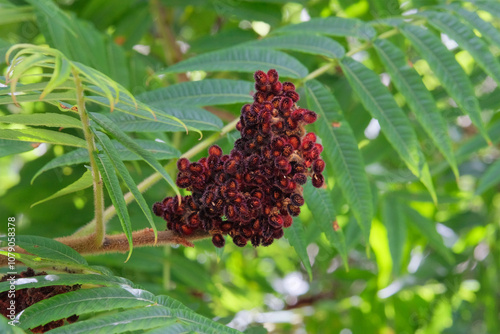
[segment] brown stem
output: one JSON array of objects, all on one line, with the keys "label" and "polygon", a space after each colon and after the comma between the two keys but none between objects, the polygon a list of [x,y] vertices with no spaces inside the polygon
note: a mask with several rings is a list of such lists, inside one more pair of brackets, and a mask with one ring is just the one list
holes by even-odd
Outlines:
[{"label": "brown stem", "polygon": [[[172,30],[171,25],[171,21],[169,18],[169,14],[159,0],[151,0],[151,9],[156,27],[159,33],[164,52],[165,60],[168,65],[171,65],[181,61],[183,57],[182,51],[177,43],[175,35]],[[185,73],[178,73],[178,79],[180,82],[189,81]]]},{"label": "brown stem", "polygon": [[[74,249],[82,255],[110,253],[125,253],[129,251],[129,246],[125,234],[107,235],[101,245],[96,246],[95,241],[95,235],[91,234],[83,237],[65,237],[54,239]],[[156,245],[155,241],[153,229],[147,228],[132,233],[133,243],[134,248],[137,247],[156,246],[178,244],[188,247],[193,247],[193,242],[210,237],[210,234],[203,231],[197,231],[188,236],[181,236],[172,231],[159,231]],[[7,256],[0,256],[0,266],[7,265]],[[16,252],[23,253],[27,253],[16,245]]]}]

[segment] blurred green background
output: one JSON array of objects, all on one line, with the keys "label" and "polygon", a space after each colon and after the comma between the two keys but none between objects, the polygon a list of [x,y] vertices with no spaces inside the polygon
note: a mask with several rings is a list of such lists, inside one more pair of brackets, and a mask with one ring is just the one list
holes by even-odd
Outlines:
[{"label": "blurred green background", "polygon": [[[266,248],[238,248],[229,241],[223,251],[216,251],[209,240],[197,242],[195,248],[173,247],[137,248],[128,263],[124,254],[110,254],[87,257],[89,263],[103,265],[156,294],[164,293],[178,299],[197,312],[249,333],[457,333],[500,333],[500,248],[499,244],[500,208],[499,180],[496,174],[478,189],[478,181],[500,155],[499,145],[487,146],[470,123],[450,100],[425,61],[417,58],[412,48],[397,35],[393,41],[403,48],[436,100],[446,120],[459,162],[460,178],[458,182],[444,160],[416,124],[425,156],[430,163],[439,200],[437,207],[423,186],[412,177],[355,97],[345,77],[340,74],[321,76],[320,80],[334,92],[356,136],[366,165],[376,211],[369,240],[364,241],[350,209],[332,178],[328,178],[332,205],[346,237],[349,271],[344,265],[336,249],[321,231],[307,207],[295,223],[304,225],[303,237],[312,271],[311,279],[299,257],[285,238]],[[100,70],[130,90],[134,95],[177,82],[182,77],[172,74],[157,76],[155,72],[188,57],[266,36],[272,29],[318,17],[339,16],[374,21],[444,4],[440,0],[389,1],[375,0],[353,1],[344,0],[316,1],[155,0],[63,0],[54,2],[94,38],[82,44],[80,50],[70,42],[71,35],[61,33],[60,40],[48,41],[30,4],[25,2],[0,0],[0,57],[9,46],[18,43],[51,44],[71,58]],[[0,220],[12,216],[18,217],[18,233],[55,238],[71,234],[93,218],[92,190],[88,189],[31,207],[31,205],[75,181],[85,170],[84,165],[52,169],[31,182],[36,172],[55,157],[67,152],[67,148],[43,144],[31,151],[0,157]],[[500,91],[467,52],[444,40],[473,83],[483,111],[491,125],[493,142],[500,137]],[[165,140],[184,152],[198,143],[198,134],[150,132],[141,134],[142,138]],[[394,270],[388,240],[391,227],[387,220],[406,226],[401,243],[402,270]],[[21,110],[13,105],[0,106],[0,114],[42,112],[56,109],[42,102],[24,103]],[[145,193],[146,202],[152,203],[172,194],[166,184],[159,182]],[[225,122],[237,117],[241,104],[214,107],[213,112]],[[154,171],[142,162],[132,162],[127,165],[137,183]],[[373,49],[363,52],[363,63],[384,77],[383,68]],[[324,59],[294,52],[289,52],[312,71],[325,63]],[[149,227],[135,202],[129,206],[134,230]],[[250,73],[208,73],[209,78],[251,79]],[[228,153],[237,134],[233,133],[217,142]],[[119,233],[122,227],[115,216],[108,226],[108,233]],[[499,20],[486,11],[480,11],[481,17],[499,28]],[[188,72],[188,80],[199,80],[207,77],[207,72]],[[357,42],[348,38],[337,38],[348,49],[356,48]],[[95,47],[95,59],[80,51]],[[165,229],[164,221],[154,218],[159,230]],[[7,15],[11,9],[23,7],[14,15]],[[0,130],[10,126],[1,123]]]}]

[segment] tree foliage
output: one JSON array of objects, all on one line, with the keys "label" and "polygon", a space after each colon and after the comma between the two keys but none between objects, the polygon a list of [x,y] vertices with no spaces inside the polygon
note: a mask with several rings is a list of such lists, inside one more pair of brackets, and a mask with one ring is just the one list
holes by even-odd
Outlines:
[{"label": "tree foliage", "polygon": [[[80,284],[80,289],[45,299],[18,313],[19,327],[8,326],[6,318],[0,318],[0,331],[17,333],[77,314],[80,320],[50,331],[93,333],[236,333],[287,332],[370,333],[391,332],[446,333],[500,333],[500,268],[498,243],[500,215],[500,116],[500,5],[494,1],[380,1],[285,1],[107,0],[77,1],[0,0],[0,211],[5,217],[16,217],[18,273],[26,267],[49,273],[28,281],[18,280],[17,289]],[[305,208],[280,241],[266,248],[228,246],[217,251],[203,233],[180,238],[151,214],[151,204],[167,196],[187,195],[175,185],[176,158],[199,159],[214,142],[228,154],[239,134],[235,129],[242,105],[252,100],[252,72],[274,68],[299,89],[301,106],[317,112],[319,119],[309,130],[316,132],[324,148],[326,189],[304,186]],[[0,293],[9,290],[7,282],[0,282]],[[5,266],[7,251],[0,258]]]}]

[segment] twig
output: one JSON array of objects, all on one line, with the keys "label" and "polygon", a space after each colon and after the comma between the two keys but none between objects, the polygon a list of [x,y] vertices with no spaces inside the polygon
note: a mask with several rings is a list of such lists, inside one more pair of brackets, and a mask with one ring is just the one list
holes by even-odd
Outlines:
[{"label": "twig", "polygon": [[[97,246],[94,242],[96,236],[92,234],[84,237],[66,237],[54,239],[64,244],[71,247],[81,254],[86,255],[92,254],[115,253],[125,253],[129,251],[129,245],[125,234],[109,235],[105,236],[102,244]],[[147,228],[143,230],[132,232],[134,248],[138,247],[155,246],[180,244],[189,247],[194,247],[193,242],[210,237],[210,234],[203,231],[198,231],[188,236],[183,237],[172,231],[158,231],[158,240],[156,244],[153,229]],[[0,266],[7,265],[8,258],[5,256],[0,256]],[[15,252],[26,253],[27,252],[16,246]]]},{"label": "twig", "polygon": [[94,138],[89,127],[89,119],[85,109],[84,91],[78,71],[73,68],[72,71],[76,89],[77,104],[78,110],[82,124],[84,135],[87,145],[87,149],[89,153],[90,164],[92,172],[93,178],[94,203],[95,215],[94,220],[95,222],[94,227],[93,242],[95,246],[99,246],[102,244],[105,234],[105,228],[103,215],[104,207],[104,203],[103,186],[100,174],[93,154],[96,150],[94,142]]}]

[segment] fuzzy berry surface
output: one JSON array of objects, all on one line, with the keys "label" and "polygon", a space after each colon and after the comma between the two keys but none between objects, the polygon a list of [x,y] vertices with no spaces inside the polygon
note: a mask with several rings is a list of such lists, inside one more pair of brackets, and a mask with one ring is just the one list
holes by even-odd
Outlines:
[{"label": "fuzzy berry surface", "polygon": [[168,197],[154,204],[153,212],[167,221],[167,229],[175,231],[181,235],[187,236],[200,229],[212,235],[212,242],[217,247],[223,247],[225,243],[224,235],[229,235],[237,246],[243,247],[249,243],[256,247],[260,245],[267,246],[283,236],[283,229],[292,225],[292,217],[300,214],[300,208],[304,203],[303,186],[311,176],[313,186],[318,188],[323,186],[324,180],[322,173],[326,164],[320,157],[323,147],[317,141],[315,133],[306,133],[305,126],[317,121],[317,114],[313,111],[301,108],[297,104],[300,98],[292,82],[280,82],[277,70],[272,69],[267,72],[258,71],[254,74],[255,84],[254,102],[243,106],[236,128],[241,134],[241,138],[236,141],[230,154],[225,155],[217,144],[209,148],[208,155],[193,163],[183,157],[176,163],[179,171],[176,182],[177,186],[188,190],[192,194],[182,198],[180,203],[177,197]]}]

